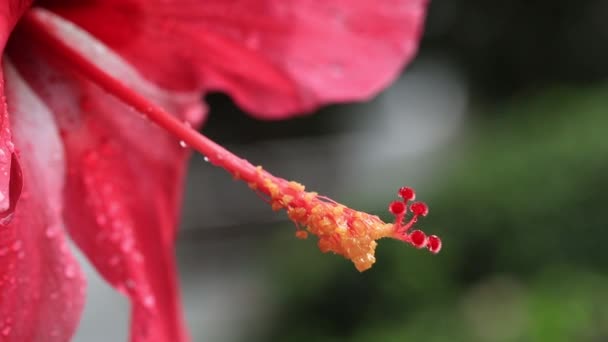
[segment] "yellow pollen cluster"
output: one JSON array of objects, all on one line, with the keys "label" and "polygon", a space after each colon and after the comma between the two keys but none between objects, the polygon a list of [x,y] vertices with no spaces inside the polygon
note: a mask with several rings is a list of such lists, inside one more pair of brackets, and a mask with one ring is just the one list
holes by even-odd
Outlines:
[{"label": "yellow pollen cluster", "polygon": [[260,174],[263,186],[258,187],[250,183],[251,188],[261,190],[269,196],[273,210],[285,209],[289,217],[297,226],[296,237],[302,239],[308,238],[308,232],[319,237],[318,246],[323,253],[332,252],[343,256],[353,262],[358,271],[364,271],[370,268],[375,261],[375,250],[378,239],[393,236],[394,232],[394,225],[385,223],[376,216],[357,211],[312,192],[306,192],[304,186],[298,183],[264,177]]}]

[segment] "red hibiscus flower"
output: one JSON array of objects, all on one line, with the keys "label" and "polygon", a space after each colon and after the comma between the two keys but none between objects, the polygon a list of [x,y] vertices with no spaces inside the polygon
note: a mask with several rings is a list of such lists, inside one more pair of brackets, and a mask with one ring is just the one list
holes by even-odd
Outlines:
[{"label": "red hibiscus flower", "polygon": [[200,125],[206,112],[199,98],[206,90],[225,91],[254,116],[266,119],[278,119],[310,111],[325,103],[367,99],[391,82],[416,50],[426,0],[330,0],[322,2],[307,0],[39,0],[5,0],[0,3],[0,49],[2,56],[0,83],[0,339],[10,341],[67,341],[73,335],[84,303],[85,281],[66,244],[68,234],[110,284],[130,298],[132,305],[131,341],[178,341],[187,339],[182,319],[173,250],[185,161],[189,153],[177,142],[181,140],[267,197],[274,209],[284,209],[298,226],[297,236],[318,235],[320,249],[349,257],[361,271],[371,266],[376,242],[380,237],[393,237],[437,253],[441,246],[437,237],[408,231],[418,217],[426,215],[426,206],[418,202],[410,206],[413,217],[403,224],[412,192],[390,208],[397,218],[396,224],[385,224],[376,217],[353,210],[272,175],[236,157],[189,127]]}]

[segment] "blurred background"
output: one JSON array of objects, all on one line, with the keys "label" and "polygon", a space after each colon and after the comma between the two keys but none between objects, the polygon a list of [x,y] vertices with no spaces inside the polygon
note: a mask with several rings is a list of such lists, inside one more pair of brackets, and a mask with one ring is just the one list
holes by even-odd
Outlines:
[{"label": "blurred background", "polygon": [[[368,103],[332,106],[306,117],[280,122],[258,122],[244,115],[224,94],[209,95],[211,114],[203,132],[248,159],[285,178],[296,180],[345,204],[392,220],[386,208],[401,185],[414,186],[420,199],[430,204],[430,215],[419,223],[422,230],[442,237],[445,249],[435,256],[394,241],[379,241],[376,266],[361,275],[341,256],[320,254],[315,239],[301,241],[294,238],[294,228],[283,213],[274,213],[243,185],[197,156],[191,162],[178,250],[185,307],[193,341],[608,341],[608,254],[603,249],[608,236],[608,43],[608,1],[510,1],[456,0],[432,2],[419,56],[392,87]],[[76,341],[121,341],[127,337],[128,307],[125,300],[111,291],[89,268],[89,301]]]}]

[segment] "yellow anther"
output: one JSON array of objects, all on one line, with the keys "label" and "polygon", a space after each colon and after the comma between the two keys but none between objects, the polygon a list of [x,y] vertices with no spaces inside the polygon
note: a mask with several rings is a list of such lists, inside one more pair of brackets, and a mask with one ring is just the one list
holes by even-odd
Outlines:
[{"label": "yellow anther", "polygon": [[308,235],[308,232],[304,230],[297,230],[295,234],[296,238],[301,239],[307,239]]},{"label": "yellow anther", "polygon": [[294,190],[298,192],[302,192],[305,190],[305,186],[299,183],[294,181],[290,181],[288,184],[289,187]]},{"label": "yellow anther", "polygon": [[363,271],[371,267],[375,260],[374,254],[377,244],[375,240],[386,237],[393,237],[393,224],[386,224],[376,216],[356,211],[313,192],[306,192],[301,184],[294,182],[283,182],[263,176],[262,169],[258,169],[262,178],[260,181],[265,191],[270,197],[270,203],[273,210],[286,209],[288,216],[299,227],[305,227],[306,230],[298,229],[295,234],[297,238],[302,239],[306,238],[310,232],[319,238],[318,247],[323,252],[333,252],[351,260],[359,271]]}]

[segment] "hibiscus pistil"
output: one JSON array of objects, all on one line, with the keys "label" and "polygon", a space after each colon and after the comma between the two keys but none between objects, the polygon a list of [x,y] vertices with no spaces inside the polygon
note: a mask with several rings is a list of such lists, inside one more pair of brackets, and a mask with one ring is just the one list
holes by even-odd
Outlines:
[{"label": "hibiscus pistil", "polygon": [[56,55],[71,68],[140,113],[146,118],[171,133],[182,147],[189,147],[204,155],[209,162],[226,170],[236,179],[242,180],[265,198],[274,210],[285,210],[290,219],[296,224],[296,237],[304,239],[311,233],[319,238],[318,246],[322,252],[333,252],[351,260],[359,271],[363,271],[371,267],[375,260],[376,240],[387,237],[397,239],[419,248],[427,248],[433,253],[437,253],[441,248],[441,240],[435,235],[428,236],[420,230],[409,231],[421,216],[427,216],[428,206],[421,202],[415,202],[409,206],[412,215],[410,219],[404,222],[408,213],[408,202],[414,199],[415,194],[413,189],[405,187],[400,189],[398,193],[402,200],[393,202],[389,205],[389,210],[395,217],[395,223],[385,223],[377,216],[354,210],[314,192],[307,192],[303,185],[277,177],[244,159],[240,158],[192,128],[188,122],[183,122],[159,106],[137,93],[120,80],[109,74],[86,58],[54,33],[53,29],[46,24],[44,18],[34,11],[29,11],[23,19],[25,29],[32,31],[40,44]]}]

